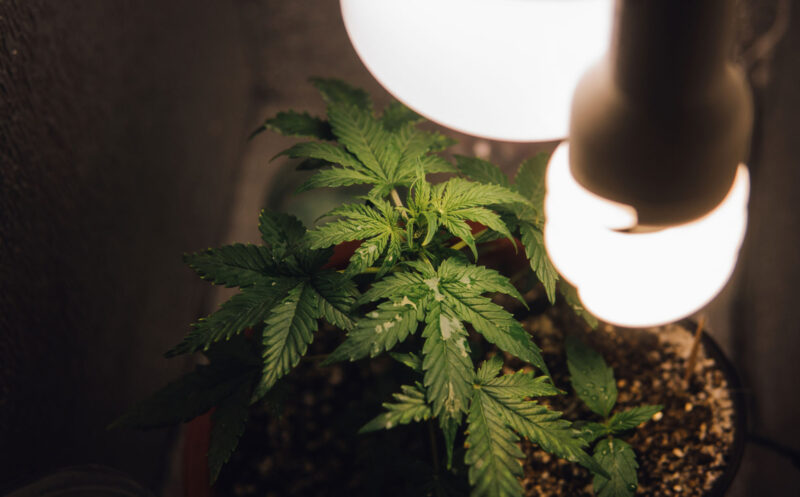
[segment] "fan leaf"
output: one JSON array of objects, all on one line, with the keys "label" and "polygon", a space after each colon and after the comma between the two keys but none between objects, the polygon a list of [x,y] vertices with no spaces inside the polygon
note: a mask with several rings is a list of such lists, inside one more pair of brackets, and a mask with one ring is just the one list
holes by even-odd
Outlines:
[{"label": "fan leaf", "polygon": [[320,316],[317,294],[310,284],[303,282],[290,290],[286,298],[273,311],[266,321],[266,325],[262,335],[264,364],[262,377],[255,389],[253,396],[254,400],[259,399],[282,377],[298,364],[313,339],[313,335],[318,325],[317,320]]},{"label": "fan leaf", "polygon": [[396,402],[388,403],[384,403],[383,406],[387,411],[379,415],[361,428],[358,433],[365,433],[385,429],[389,429],[402,424],[408,424],[414,422],[418,422],[430,419],[432,415],[431,410],[425,399],[425,391],[423,386],[418,383],[413,386],[405,385],[401,386],[401,393],[392,394]]},{"label": "fan leaf", "polygon": [[567,363],[570,374],[570,379],[576,393],[591,410],[606,419],[617,400],[617,389],[613,369],[607,365],[600,354],[573,336],[568,336],[565,343],[567,355]]}]

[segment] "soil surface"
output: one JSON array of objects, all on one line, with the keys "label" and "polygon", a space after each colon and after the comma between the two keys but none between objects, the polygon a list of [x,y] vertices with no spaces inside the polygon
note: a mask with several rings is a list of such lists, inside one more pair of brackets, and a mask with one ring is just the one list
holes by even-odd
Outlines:
[{"label": "soil surface", "polygon": [[[678,324],[644,330],[623,329],[602,325],[593,332],[565,322],[570,320],[549,313],[525,320],[524,325],[533,333],[542,349],[556,384],[572,393],[563,350],[563,329],[577,330],[584,340],[600,352],[614,371],[618,389],[618,401],[612,413],[645,404],[661,404],[665,408],[649,421],[622,438],[630,443],[637,455],[639,484],[636,494],[652,497],[673,496],[691,497],[707,495],[726,467],[734,438],[734,409],[727,380],[709,355],[700,346],[694,375],[687,386],[684,380],[685,364],[692,347],[694,331]],[[590,473],[583,468],[553,457],[525,441],[523,449],[528,456],[523,483],[528,496],[593,496]],[[553,408],[563,412],[567,419],[602,421],[574,395],[553,397],[545,401]]]},{"label": "soil surface", "polygon": [[[312,355],[284,383],[281,416],[270,405],[254,408],[240,447],[222,473],[216,488],[216,496],[303,497],[351,495],[366,496],[435,495],[436,484],[454,490],[448,495],[469,495],[463,459],[463,436],[457,439],[452,473],[433,463],[432,452],[444,456],[437,429],[438,447],[432,448],[426,423],[358,436],[357,430],[381,411],[380,404],[390,400],[401,384],[417,380],[412,371],[387,358],[321,367]],[[619,394],[615,411],[644,404],[663,404],[664,412],[622,438],[631,444],[639,459],[639,496],[702,496],[723,472],[733,441],[733,405],[724,376],[701,348],[695,376],[688,387],[683,381],[684,363],[692,344],[692,333],[677,325],[655,330],[621,330],[605,326],[591,332],[568,312],[550,308],[547,313],[525,319],[524,323],[542,349],[557,385],[571,394],[549,400],[551,407],[564,412],[568,420],[598,420],[571,392],[563,350],[563,328],[579,334],[601,353],[615,371]],[[528,457],[524,467],[523,485],[527,496],[592,496],[591,475],[583,468],[551,456],[524,441],[523,448]],[[342,339],[339,330],[322,330],[308,354],[325,354]],[[470,346],[477,351],[486,344],[475,337]],[[516,366],[513,359],[506,362],[508,373]]]},{"label": "soil surface", "polygon": [[[386,496],[427,495],[432,473],[428,428],[425,424],[414,424],[365,435],[358,435],[358,429],[382,411],[381,403],[392,400],[391,394],[400,390],[399,385],[414,382],[414,372],[387,357],[353,363],[342,363],[327,367],[320,367],[321,357],[304,361],[277,386],[281,392],[279,405],[259,405],[251,409],[250,417],[239,447],[221,473],[215,489],[216,497],[277,497]],[[326,327],[310,346],[309,357],[331,352],[342,339],[342,331]]]}]

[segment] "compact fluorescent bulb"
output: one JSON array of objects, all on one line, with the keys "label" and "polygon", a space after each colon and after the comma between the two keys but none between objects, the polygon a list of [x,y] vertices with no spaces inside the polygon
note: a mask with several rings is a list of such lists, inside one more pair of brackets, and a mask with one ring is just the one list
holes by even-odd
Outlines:
[{"label": "compact fluorescent bulb", "polygon": [[601,319],[623,326],[652,326],[674,321],[696,312],[714,298],[732,275],[746,228],[749,179],[744,162],[748,154],[753,116],[751,95],[744,72],[729,60],[736,0],[618,0],[610,52],[583,77],[577,85],[571,111],[569,144],[562,144],[552,156],[547,175],[545,242],[550,258],[564,278],[574,284],[585,307]]},{"label": "compact fluorescent bulb", "polygon": [[605,199],[587,190],[574,179],[569,169],[569,147],[566,143],[559,146],[551,158],[546,177],[545,223],[544,238],[548,254],[559,273],[578,289],[579,297],[586,309],[603,321],[622,326],[637,327],[662,325],[685,317],[701,309],[721,291],[733,272],[746,229],[749,188],[749,173],[744,165],[739,166],[733,185],[721,204],[705,216],[690,222],[657,230],[638,232],[619,231],[637,226],[637,214],[632,207]]},{"label": "compact fluorescent bulb", "polygon": [[472,135],[507,141],[545,141],[564,138],[568,132],[570,101],[577,82],[583,73],[607,51],[613,14],[613,0],[341,0],[341,11],[350,40],[362,61],[376,79],[396,98],[423,116],[447,127]]}]

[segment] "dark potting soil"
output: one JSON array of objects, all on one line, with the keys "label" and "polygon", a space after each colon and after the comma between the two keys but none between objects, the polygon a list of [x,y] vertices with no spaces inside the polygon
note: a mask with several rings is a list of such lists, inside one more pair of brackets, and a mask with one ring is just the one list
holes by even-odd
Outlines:
[{"label": "dark potting soil", "polygon": [[[437,427],[438,446],[432,450],[427,423],[400,426],[388,431],[359,435],[357,430],[381,411],[380,403],[390,401],[392,393],[418,379],[412,371],[387,358],[321,367],[313,355],[329,353],[342,338],[339,330],[322,330],[308,354],[313,354],[279,385],[277,403],[254,407],[240,446],[222,472],[215,488],[217,497],[237,496],[284,497],[436,495],[434,485],[449,486],[451,495],[469,495],[463,459],[463,437],[457,438],[453,472],[433,464],[433,450],[441,457],[444,451]],[[684,363],[692,343],[691,332],[676,324],[656,331],[627,330],[604,327],[589,332],[563,310],[554,309],[523,321],[539,343],[557,385],[571,394],[546,400],[550,407],[564,412],[568,420],[599,420],[571,393],[562,345],[564,327],[582,335],[614,368],[620,397],[614,411],[645,404],[664,404],[664,412],[624,437],[634,448],[640,465],[638,496],[702,496],[722,473],[733,442],[733,405],[725,378],[701,347],[696,373],[688,388],[683,382]],[[527,496],[592,496],[590,473],[581,467],[546,454],[528,442],[521,445],[528,456],[522,482]],[[485,343],[477,338],[470,345],[479,352]],[[509,373],[515,365],[514,359],[507,361]]]},{"label": "dark potting soil", "polygon": [[[313,359],[313,355],[330,353],[342,339],[342,331],[324,328],[315,340],[309,352],[311,360],[305,360],[278,385],[281,406],[260,405],[251,409],[250,418],[238,449],[223,469],[215,487],[216,497],[295,497],[428,495],[432,472],[428,426],[415,424],[368,434],[357,434],[359,429],[382,411],[381,403],[390,401],[392,393],[400,391],[400,385],[414,382],[414,372],[388,357],[354,363],[341,363],[326,367],[319,366],[321,358]],[[468,495],[467,487],[455,495]]]},{"label": "dark potting soil", "polygon": [[[734,408],[727,380],[707,351],[700,347],[694,375],[687,386],[684,380],[685,364],[692,347],[694,330],[676,324],[648,330],[623,329],[602,325],[596,330],[579,332],[582,338],[600,352],[614,371],[619,394],[613,413],[643,404],[660,404],[665,407],[649,421],[623,437],[634,449],[639,463],[637,495],[652,497],[680,496],[684,497],[705,496],[723,473],[730,457],[734,439]],[[527,496],[593,496],[590,473],[583,468],[551,456],[525,441],[522,448],[528,457],[524,466],[524,485]],[[547,314],[525,320],[525,327],[532,331],[545,356],[555,383],[565,389],[569,382],[563,347],[564,320]],[[601,421],[574,394],[543,400],[552,408],[563,412],[567,419]]]}]

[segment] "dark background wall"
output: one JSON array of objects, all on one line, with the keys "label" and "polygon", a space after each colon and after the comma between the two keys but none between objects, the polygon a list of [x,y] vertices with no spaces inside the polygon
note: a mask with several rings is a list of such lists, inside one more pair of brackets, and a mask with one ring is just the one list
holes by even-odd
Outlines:
[{"label": "dark background wall", "polygon": [[201,310],[204,287],[181,266],[181,253],[212,245],[224,234],[247,125],[252,73],[246,63],[238,11],[225,2],[206,1],[2,0],[0,12],[0,491],[61,465],[94,462],[116,466],[152,483],[164,469],[166,433],[107,432],[102,428],[136,398],[144,396],[186,367],[184,362],[163,360],[159,355],[178,339]]},{"label": "dark background wall", "polygon": [[[126,407],[190,366],[179,360],[166,361],[160,356],[217,297],[182,265],[179,254],[227,241],[250,241],[256,239],[255,217],[272,187],[283,181],[282,163],[267,160],[292,141],[271,137],[247,143],[244,137],[264,117],[289,107],[321,112],[323,105],[305,79],[312,75],[341,77],[370,90],[380,104],[389,100],[359,62],[347,40],[335,0],[237,0],[225,3],[208,0],[0,0],[0,492],[68,463],[100,462],[124,470],[156,490],[165,478],[171,433],[105,432],[103,426]],[[797,280],[800,275],[800,204],[796,198],[800,178],[800,6],[794,7],[788,33],[764,54],[753,49],[774,24],[779,0],[742,0],[742,47],[755,83],[759,115],[752,165],[751,225],[737,283],[719,308],[716,332],[739,366],[752,400],[754,430],[798,449],[796,385],[800,339]],[[772,450],[751,444],[734,495],[792,496],[800,485],[800,472]],[[509,168],[533,150],[529,147],[462,138],[460,153],[486,153]]]},{"label": "dark background wall", "polygon": [[[731,311],[733,317],[731,346],[734,360],[741,372],[751,401],[751,425],[754,434],[800,454],[800,404],[798,382],[800,375],[800,249],[800,89],[800,1],[778,2],[749,2],[754,24],[769,22],[772,13],[785,16],[787,30],[775,47],[774,56],[763,68],[754,68],[753,75],[758,113],[752,160],[752,184],[748,233],[742,259],[740,289]],[[741,496],[796,496],[800,485],[800,467],[791,465],[789,458],[777,456],[774,448],[750,443],[738,482]]]}]

